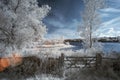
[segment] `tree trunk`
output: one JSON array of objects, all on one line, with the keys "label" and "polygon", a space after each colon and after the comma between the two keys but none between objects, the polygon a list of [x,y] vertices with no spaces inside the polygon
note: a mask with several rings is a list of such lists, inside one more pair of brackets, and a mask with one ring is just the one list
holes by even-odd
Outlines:
[{"label": "tree trunk", "polygon": [[89,41],[90,39],[89,48],[93,47],[92,46],[92,26],[90,26],[90,35],[89,39],[90,37]]}]

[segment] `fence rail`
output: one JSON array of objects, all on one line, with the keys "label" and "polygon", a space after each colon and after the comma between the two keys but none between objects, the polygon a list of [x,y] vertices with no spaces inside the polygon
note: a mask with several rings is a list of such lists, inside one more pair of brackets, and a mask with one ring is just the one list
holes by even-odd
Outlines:
[{"label": "fence rail", "polygon": [[93,67],[97,69],[101,67],[104,60],[105,61],[109,61],[111,64],[111,66],[113,66],[115,62],[115,64],[120,64],[120,59],[116,58],[104,57],[100,54],[96,54],[96,56],[87,56],[83,57],[79,56],[66,56],[63,54],[61,54],[61,55],[58,60],[59,60],[60,64],[66,67],[67,69],[72,68],[93,68]]}]

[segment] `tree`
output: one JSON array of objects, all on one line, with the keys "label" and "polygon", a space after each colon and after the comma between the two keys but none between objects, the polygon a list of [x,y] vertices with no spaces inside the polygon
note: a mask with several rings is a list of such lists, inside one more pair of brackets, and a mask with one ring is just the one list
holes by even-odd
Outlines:
[{"label": "tree", "polygon": [[79,29],[81,37],[85,38],[84,39],[83,42],[84,42],[86,47],[89,48],[91,48],[93,45],[93,41],[92,40],[94,33],[93,35],[93,31],[95,31],[100,25],[100,17],[98,11],[99,9],[103,8],[104,4],[105,1],[103,0],[83,0],[84,4],[84,8],[83,12],[81,16],[82,16],[82,23],[80,27],[79,25]]},{"label": "tree", "polygon": [[[10,50],[12,51],[16,50],[14,49],[20,50],[27,44],[36,38],[42,38],[43,36],[46,32],[46,27],[43,23],[42,21],[45,16],[46,16],[50,9],[50,7],[46,5],[44,5],[41,7],[38,6],[38,4],[37,0],[0,0],[0,51],[2,51],[2,49],[6,49],[5,50],[5,52],[11,53]],[[2,52],[0,53],[3,53],[4,51]]]}]

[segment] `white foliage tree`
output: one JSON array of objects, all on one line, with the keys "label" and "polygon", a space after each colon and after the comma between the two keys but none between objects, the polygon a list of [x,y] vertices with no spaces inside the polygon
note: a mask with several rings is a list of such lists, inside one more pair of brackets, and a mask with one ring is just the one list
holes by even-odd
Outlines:
[{"label": "white foliage tree", "polygon": [[3,48],[6,52],[8,48],[8,52],[10,53],[10,50],[13,51],[16,49],[21,50],[25,45],[26,44],[30,42],[36,38],[42,38],[43,36],[46,32],[46,27],[43,23],[42,21],[45,16],[46,16],[50,9],[50,7],[46,5],[44,5],[41,7],[38,6],[38,4],[37,0],[0,0],[0,49],[1,53],[4,53],[4,51],[2,52]]},{"label": "white foliage tree", "polygon": [[79,28],[80,36],[84,38],[83,42],[85,43],[85,47],[90,48],[93,46],[93,42],[92,39],[94,34],[93,33],[100,25],[101,20],[98,12],[99,9],[103,8],[105,0],[83,0],[84,4],[84,8],[83,12],[81,16],[82,16],[82,22],[80,27],[79,25]]}]

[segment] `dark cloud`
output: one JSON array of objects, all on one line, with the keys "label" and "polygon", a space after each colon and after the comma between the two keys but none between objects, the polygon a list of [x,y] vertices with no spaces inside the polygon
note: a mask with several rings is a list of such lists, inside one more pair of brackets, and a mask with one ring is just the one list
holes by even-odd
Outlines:
[{"label": "dark cloud", "polygon": [[51,24],[47,23],[48,26],[49,24],[49,30],[48,28],[47,33],[51,34],[52,33],[59,29],[60,28]]},{"label": "dark cloud", "polygon": [[[82,0],[38,0],[39,2],[39,6],[47,4],[48,5],[51,7],[51,10],[46,18],[43,20],[46,25],[48,29],[48,34],[54,33],[55,32],[60,30],[58,29],[71,29],[76,30],[77,26],[75,26],[72,24],[74,24],[74,20],[75,20],[79,21],[80,19],[80,12],[83,6],[83,4]],[[69,26],[72,25],[74,26],[72,27],[74,28],[70,28],[73,26]]]},{"label": "dark cloud", "polygon": [[[51,7],[51,10],[46,18],[43,20],[46,25],[48,29],[48,32],[47,37],[51,37],[51,34],[57,35],[57,36],[62,34],[63,35],[67,37],[68,35],[70,38],[71,34],[72,34],[76,32],[77,30],[77,25],[80,21],[81,17],[80,16],[80,12],[82,12],[83,6],[83,0],[38,0],[39,2],[39,6],[47,4],[48,5]],[[106,2],[108,6],[108,7],[112,7],[118,9],[120,9],[120,0],[106,0]],[[114,14],[109,12],[109,15],[107,17],[103,17],[104,22],[105,21],[110,21],[108,20],[115,18],[113,17],[117,17],[115,16],[120,14]],[[106,14],[106,12],[104,13],[103,11],[102,13]],[[75,37],[74,35],[71,37]],[[112,16],[109,16],[110,15]],[[67,34],[68,33],[70,34]]]}]

